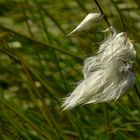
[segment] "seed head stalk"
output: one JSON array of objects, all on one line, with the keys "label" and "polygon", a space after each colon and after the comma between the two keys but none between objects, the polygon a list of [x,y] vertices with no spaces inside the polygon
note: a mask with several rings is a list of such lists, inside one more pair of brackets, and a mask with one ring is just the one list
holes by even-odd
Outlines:
[{"label": "seed head stalk", "polygon": [[113,31],[111,27],[112,27],[105,14],[97,0],[94,0],[101,13],[103,16],[103,17],[107,24],[112,35],[113,35]]}]

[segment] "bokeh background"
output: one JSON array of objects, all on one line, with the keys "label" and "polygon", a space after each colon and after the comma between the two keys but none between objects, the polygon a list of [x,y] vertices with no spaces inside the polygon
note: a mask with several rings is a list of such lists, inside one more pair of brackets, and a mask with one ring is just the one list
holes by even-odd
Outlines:
[{"label": "bokeh background", "polygon": [[[65,36],[69,33],[77,26],[88,13],[93,12],[100,12],[94,0],[10,0],[0,0],[0,140],[140,140],[140,100],[138,97],[138,91],[134,88],[129,89],[121,98],[116,101],[111,101],[107,103],[93,104],[77,107],[75,109],[68,111],[62,111],[61,105],[64,97],[66,97],[75,87],[79,81],[83,79],[82,70],[83,60],[96,53],[101,43],[109,34],[109,32],[103,33],[102,31],[109,27],[104,20],[94,28],[88,31],[77,33],[71,36]],[[136,83],[139,91],[140,83],[139,67],[140,51],[140,0],[98,0],[99,3],[111,25],[112,25],[117,32],[126,31],[132,41],[137,52],[135,71],[136,75]],[[121,19],[122,18],[124,22],[124,25]]]}]

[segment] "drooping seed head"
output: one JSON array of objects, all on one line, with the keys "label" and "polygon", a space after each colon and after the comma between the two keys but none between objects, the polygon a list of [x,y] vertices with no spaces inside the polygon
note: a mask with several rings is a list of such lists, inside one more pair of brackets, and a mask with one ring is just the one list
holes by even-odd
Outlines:
[{"label": "drooping seed head", "polygon": [[136,54],[136,52],[134,49],[133,45],[129,39],[128,38],[126,33],[122,32],[123,33],[114,34],[114,35],[110,37],[102,43],[97,54],[97,55],[91,57],[86,59],[84,63],[83,73],[84,75],[84,79],[76,88],[71,94],[70,96],[66,98],[63,105],[64,109],[69,109],[81,104],[83,104],[105,102],[112,100],[117,100],[125,91],[127,89],[133,85],[135,80],[135,76],[133,70],[134,59]]}]

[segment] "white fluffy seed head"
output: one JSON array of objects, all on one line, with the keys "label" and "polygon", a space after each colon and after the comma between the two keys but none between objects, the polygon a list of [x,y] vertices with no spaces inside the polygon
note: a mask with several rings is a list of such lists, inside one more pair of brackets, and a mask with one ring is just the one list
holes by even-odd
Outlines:
[{"label": "white fluffy seed head", "polygon": [[135,80],[135,76],[133,70],[133,66],[134,60],[136,53],[134,49],[133,45],[129,39],[128,38],[126,33],[122,32],[122,33],[115,34],[102,43],[100,47],[97,55],[86,59],[84,63],[83,73],[84,75],[84,79],[76,88],[71,94],[70,96],[66,98],[63,105],[62,105],[64,109],[70,109],[78,105],[83,104],[94,103],[105,102],[111,100],[117,100],[125,91],[127,89],[133,85]]},{"label": "white fluffy seed head", "polygon": [[68,34],[68,36],[78,31],[81,31],[90,29],[90,28],[95,26],[102,18],[103,17],[102,14],[98,13],[89,13],[83,20],[72,32]]}]

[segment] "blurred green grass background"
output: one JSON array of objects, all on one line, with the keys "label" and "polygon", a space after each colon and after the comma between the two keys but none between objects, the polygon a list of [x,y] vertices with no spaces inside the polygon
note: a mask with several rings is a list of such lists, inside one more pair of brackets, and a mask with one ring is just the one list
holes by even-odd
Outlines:
[{"label": "blurred green grass background", "polygon": [[[78,107],[72,110],[62,112],[61,103],[62,105],[62,98],[67,96],[74,88],[78,82],[83,78],[82,73],[82,64],[84,59],[96,53],[100,44],[107,36],[107,33],[100,33],[108,27],[105,21],[99,24],[96,28],[86,32],[78,33],[69,37],[65,36],[74,29],[86,15],[88,12],[99,12],[98,8],[93,0],[9,0],[0,0],[0,140],[140,140],[140,102],[134,88],[130,89],[121,98],[116,101],[112,101],[107,104],[92,104]],[[123,18],[126,31],[133,43],[137,52],[136,65],[136,83],[139,89],[140,85],[139,65],[140,51],[140,0],[99,0],[98,2],[104,11],[111,25],[119,32],[123,31],[123,24],[119,15]]]}]

